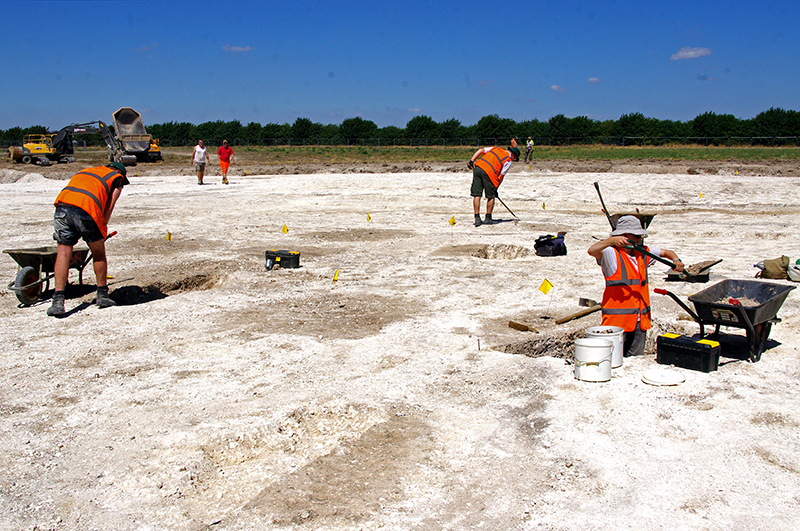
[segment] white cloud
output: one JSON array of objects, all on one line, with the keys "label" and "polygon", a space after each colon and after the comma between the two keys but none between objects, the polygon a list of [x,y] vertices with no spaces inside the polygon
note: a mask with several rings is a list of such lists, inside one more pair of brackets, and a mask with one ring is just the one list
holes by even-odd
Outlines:
[{"label": "white cloud", "polygon": [[676,60],[689,59],[696,58],[709,55],[712,53],[711,49],[703,47],[684,47],[670,57],[670,60]]},{"label": "white cloud", "polygon": [[599,78],[595,77],[590,77],[587,81],[594,84],[601,83],[601,81]]},{"label": "white cloud", "polygon": [[409,107],[408,112],[414,113],[418,113],[421,112],[421,108],[410,108]]},{"label": "white cloud", "polygon": [[229,52],[248,52],[253,50],[254,49],[248,46],[244,47],[238,46],[231,46],[226,44],[222,48],[224,51]]},{"label": "white cloud", "polygon": [[551,90],[559,92],[563,92],[566,91],[566,88],[553,84],[550,88]]},{"label": "white cloud", "polygon": [[157,49],[158,44],[156,43],[151,43],[153,44],[143,46],[139,48],[136,49],[130,48],[131,51],[138,52],[146,52],[155,50],[156,47]]}]

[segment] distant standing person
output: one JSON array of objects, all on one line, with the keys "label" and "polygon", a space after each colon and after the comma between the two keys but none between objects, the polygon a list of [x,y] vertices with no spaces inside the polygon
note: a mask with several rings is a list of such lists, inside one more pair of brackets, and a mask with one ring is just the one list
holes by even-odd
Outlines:
[{"label": "distant standing person", "polygon": [[531,137],[528,137],[526,144],[525,157],[525,162],[528,163],[532,160],[532,152],[534,149],[534,142]]},{"label": "distant standing person", "polygon": [[190,164],[194,165],[197,173],[198,185],[204,185],[203,181],[206,163],[209,161],[207,150],[204,144],[203,140],[198,140],[198,144],[194,148]]},{"label": "distant standing person", "polygon": [[60,192],[55,201],[54,228],[53,238],[57,243],[57,253],[54,267],[55,287],[51,307],[46,311],[49,316],[60,317],[65,314],[65,297],[70,265],[72,261],[74,245],[83,237],[92,254],[94,271],[96,276],[97,286],[96,304],[101,308],[113,306],[117,303],[110,298],[107,283],[107,263],[105,243],[108,233],[107,225],[123,187],[129,184],[124,165],[118,162],[112,162],[105,166],[86,168],[75,174],[64,189]]},{"label": "distant standing person", "polygon": [[232,148],[229,147],[227,140],[223,140],[223,145],[219,148],[217,153],[219,157],[220,164],[222,175],[222,183],[226,185],[228,184],[227,174],[230,165],[234,164],[234,156]]},{"label": "distant standing person", "polygon": [[[492,215],[495,199],[498,195],[497,191],[512,163],[518,161],[520,156],[520,150],[515,146],[516,142],[512,138],[512,146],[508,148],[491,147],[479,148],[471,158],[467,165],[473,172],[473,178],[471,190],[475,220],[473,225],[478,226],[484,224],[495,224]],[[480,219],[480,207],[481,197],[484,193],[487,200],[485,221]]]}]

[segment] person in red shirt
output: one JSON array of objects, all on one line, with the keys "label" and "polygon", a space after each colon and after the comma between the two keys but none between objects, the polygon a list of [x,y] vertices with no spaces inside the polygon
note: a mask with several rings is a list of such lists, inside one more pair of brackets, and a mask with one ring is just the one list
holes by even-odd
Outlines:
[{"label": "person in red shirt", "polygon": [[230,164],[231,166],[234,162],[234,156],[232,148],[229,147],[227,140],[223,140],[223,145],[219,148],[217,153],[219,157],[222,175],[222,183],[227,185],[228,183],[227,175]]}]

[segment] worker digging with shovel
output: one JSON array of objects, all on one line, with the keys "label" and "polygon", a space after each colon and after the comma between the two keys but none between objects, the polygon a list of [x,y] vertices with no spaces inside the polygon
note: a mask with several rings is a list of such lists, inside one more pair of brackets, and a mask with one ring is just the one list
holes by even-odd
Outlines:
[{"label": "worker digging with shovel", "polygon": [[[594,257],[602,269],[605,280],[605,288],[602,301],[602,325],[621,327],[624,331],[623,356],[643,355],[646,341],[646,331],[651,328],[650,295],[647,268],[656,262],[655,257],[665,258],[673,262],[672,268],[681,273],[685,267],[676,253],[671,250],[652,247],[641,247],[642,241],[648,234],[637,217],[632,215],[626,215],[619,218],[614,229],[607,239],[594,243],[588,250],[588,254]],[[646,254],[634,247],[645,250]]]},{"label": "worker digging with shovel", "polygon": [[[473,172],[471,191],[475,219],[474,223],[476,227],[485,224],[495,224],[492,215],[495,198],[499,198],[497,190],[512,163],[518,161],[520,156],[520,151],[516,146],[516,141],[512,140],[511,147],[505,149],[493,146],[479,149],[474,153],[467,165]],[[481,196],[485,194],[487,200],[486,207],[486,215],[483,221],[480,217],[480,208]]]}]

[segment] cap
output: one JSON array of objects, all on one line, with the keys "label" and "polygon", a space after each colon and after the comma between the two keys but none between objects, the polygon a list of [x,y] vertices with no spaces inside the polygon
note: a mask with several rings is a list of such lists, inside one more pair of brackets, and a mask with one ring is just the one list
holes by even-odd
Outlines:
[{"label": "cap", "polygon": [[515,156],[516,160],[519,160],[520,156],[520,152],[519,148],[515,147],[510,147],[509,150]]},{"label": "cap", "polygon": [[636,216],[630,215],[620,216],[617,222],[615,230],[611,234],[611,236],[617,236],[626,234],[630,234],[640,236],[647,236],[648,232],[642,228],[640,220]]},{"label": "cap", "polygon": [[126,176],[127,171],[125,167],[122,163],[118,162],[112,162],[106,165],[106,166],[110,168],[116,169],[123,177],[123,181],[125,185],[130,184]]}]

